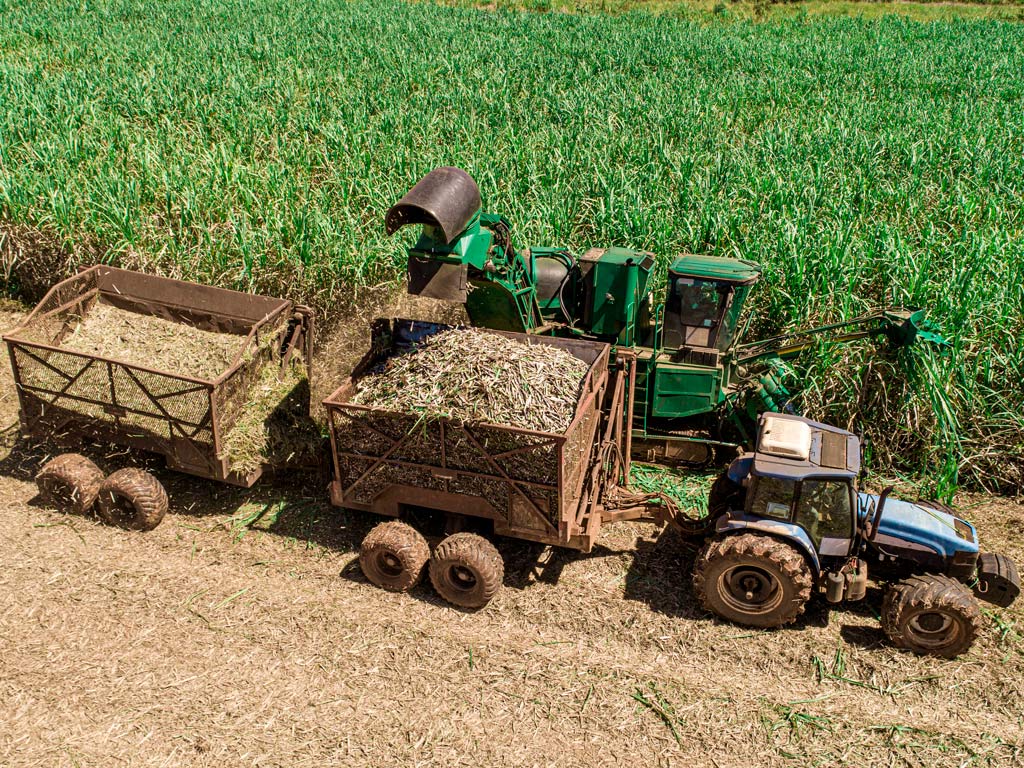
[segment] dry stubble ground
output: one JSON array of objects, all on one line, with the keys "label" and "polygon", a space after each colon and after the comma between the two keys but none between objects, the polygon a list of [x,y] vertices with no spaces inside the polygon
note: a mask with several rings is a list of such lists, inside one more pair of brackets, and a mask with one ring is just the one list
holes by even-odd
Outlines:
[{"label": "dry stubble ground", "polygon": [[[819,604],[793,629],[765,634],[714,622],[697,608],[687,588],[692,548],[647,526],[614,525],[593,555],[581,556],[503,541],[507,586],[485,612],[463,613],[445,606],[423,585],[409,595],[389,595],[365,583],[355,561],[355,546],[374,521],[326,507],[317,478],[263,485],[250,493],[163,472],[176,513],[150,534],[131,533],[47,511],[36,504],[31,476],[47,454],[6,430],[0,472],[0,766],[611,765],[1023,765],[1024,642],[1016,631],[1001,632],[995,619],[975,651],[953,663],[898,654],[883,642],[876,623],[877,593],[858,609],[828,612]],[[1024,560],[1024,506],[1004,499],[963,498],[992,546]],[[0,388],[0,425],[8,424],[16,412],[6,366]],[[97,454],[108,470],[139,457]],[[1020,609],[1004,612],[999,621],[1024,629]]]}]

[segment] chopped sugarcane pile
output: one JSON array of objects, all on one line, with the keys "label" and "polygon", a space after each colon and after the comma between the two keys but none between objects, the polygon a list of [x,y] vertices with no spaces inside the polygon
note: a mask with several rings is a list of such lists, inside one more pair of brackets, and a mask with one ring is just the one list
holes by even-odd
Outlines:
[{"label": "chopped sugarcane pile", "polygon": [[292,360],[281,369],[276,363],[264,365],[248,394],[246,404],[232,426],[223,437],[220,458],[228,460],[233,470],[244,476],[264,465],[283,466],[302,463],[315,457],[322,442],[321,431],[309,413],[309,384],[306,369],[297,353]]},{"label": "chopped sugarcane pile", "polygon": [[154,316],[127,311],[98,301],[84,316],[73,322],[70,332],[60,342],[60,347],[76,352],[111,359],[128,364],[206,380],[214,380],[228,369],[241,350],[245,338],[232,334],[203,330],[184,323],[175,322]]},{"label": "chopped sugarcane pile", "polygon": [[562,350],[545,344],[527,344],[502,336],[471,329],[454,329],[435,334],[413,352],[391,358],[380,368],[361,379],[353,403],[395,411],[512,426],[547,432],[562,433],[567,430],[575,414],[582,382],[588,370],[585,362]]}]

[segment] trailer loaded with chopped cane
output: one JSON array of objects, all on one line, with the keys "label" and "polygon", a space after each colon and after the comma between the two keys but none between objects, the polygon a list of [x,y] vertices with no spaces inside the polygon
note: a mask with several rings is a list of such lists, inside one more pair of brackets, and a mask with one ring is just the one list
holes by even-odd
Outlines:
[{"label": "trailer loaded with chopped cane", "polygon": [[[562,248],[513,249],[508,221],[479,211],[479,190],[459,169],[438,169],[414,187],[388,214],[388,231],[419,223],[423,233],[409,252],[409,292],[464,301],[475,328],[456,328],[411,320],[379,320],[373,324],[371,348],[353,372],[325,402],[334,505],[389,517],[362,542],[359,561],[369,582],[396,592],[411,589],[426,575],[440,595],[462,608],[481,608],[502,584],[503,562],[490,537],[504,536],[589,552],[605,524],[629,519],[667,523],[704,542],[691,577],[696,596],[708,610],[728,621],[767,629],[793,623],[815,595],[834,603],[864,599],[869,581],[886,588],[880,619],[892,642],[916,652],[952,657],[970,648],[982,624],[977,599],[1008,607],[1021,591],[1015,564],[1005,556],[981,552],[976,529],[940,502],[907,502],[859,490],[861,446],[857,435],[789,413],[785,361],[827,333],[835,343],[874,338],[899,348],[920,340],[943,343],[919,311],[883,310],[853,322],[742,344],[741,307],[760,270],[748,261],[684,256],[669,271],[665,303],[655,306],[647,282],[651,255],[619,248],[590,252],[579,260]],[[295,462],[319,437],[309,420],[308,379],[312,315],[292,303],[97,266],[55,287],[19,329],[5,337],[15,369],[24,432],[48,441],[83,434],[163,454],[172,469],[243,486],[254,484],[264,467]],[[41,492],[57,505],[83,512],[95,506],[105,520],[145,530],[159,522],[168,501],[155,477],[131,468],[106,477],[86,458],[70,453],[49,461],[38,477]],[[678,466],[708,463],[727,450],[735,458],[710,489],[707,515],[694,517],[665,493],[639,491],[628,484],[633,458]],[[416,525],[431,518],[446,535],[428,538]],[[108,316],[125,330],[114,340],[102,330]],[[208,352],[181,354],[185,340]]]}]

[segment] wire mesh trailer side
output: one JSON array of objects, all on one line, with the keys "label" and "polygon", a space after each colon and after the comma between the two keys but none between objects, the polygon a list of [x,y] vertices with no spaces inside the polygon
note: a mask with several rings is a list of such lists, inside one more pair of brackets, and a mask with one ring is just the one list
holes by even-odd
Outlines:
[{"label": "wire mesh trailer side", "polygon": [[[163,454],[172,469],[244,486],[252,485],[262,472],[235,473],[222,455],[222,436],[230,429],[246,401],[249,389],[265,364],[281,365],[282,349],[306,351],[312,319],[307,309],[294,307],[291,302],[173,280],[97,265],[54,286],[19,327],[5,337],[18,391],[23,432],[37,438],[71,442],[85,436]],[[198,328],[238,336],[238,352],[230,366],[215,379],[209,380],[61,348],[62,341],[99,301],[120,309]]]},{"label": "wire mesh trailer side", "polygon": [[489,331],[528,343],[556,346],[589,363],[572,423],[563,435],[485,423],[464,423],[445,418],[431,419],[351,403],[359,374],[393,353],[391,348],[373,350],[358,367],[355,375],[323,402],[328,414],[334,471],[330,497],[335,505],[396,517],[405,504],[490,519],[497,534],[585,550],[590,550],[597,528],[583,529],[580,507],[584,486],[589,480],[608,382],[609,348],[607,344],[549,337]]}]

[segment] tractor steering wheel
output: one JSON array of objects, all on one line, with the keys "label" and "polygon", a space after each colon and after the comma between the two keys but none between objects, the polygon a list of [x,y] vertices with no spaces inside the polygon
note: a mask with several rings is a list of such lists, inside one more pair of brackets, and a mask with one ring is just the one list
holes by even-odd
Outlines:
[{"label": "tractor steering wheel", "polygon": [[885,503],[890,493],[894,490],[894,486],[889,486],[879,494],[877,503],[875,507],[874,514],[865,519],[864,528],[864,532],[865,538],[869,541],[873,540],[877,534],[882,516]]}]

